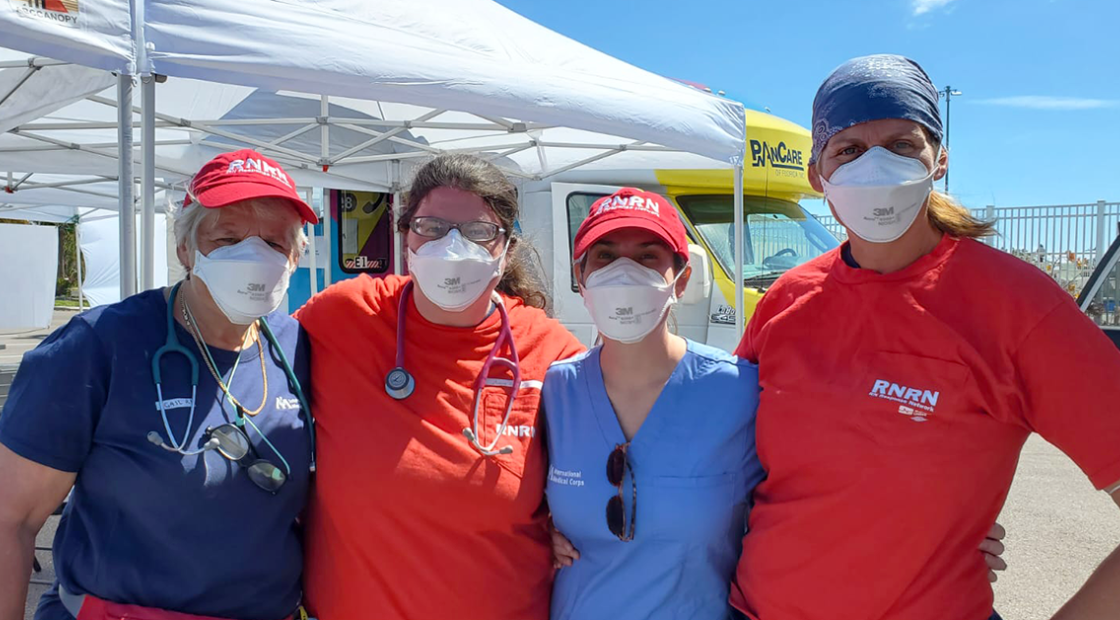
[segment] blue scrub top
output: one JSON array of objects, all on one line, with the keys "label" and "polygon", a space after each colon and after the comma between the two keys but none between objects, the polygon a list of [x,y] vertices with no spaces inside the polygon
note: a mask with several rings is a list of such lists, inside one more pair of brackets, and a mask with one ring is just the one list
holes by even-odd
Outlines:
[{"label": "blue scrub top", "polygon": [[[741,550],[749,492],[765,476],[756,454],[754,425],[759,393],[757,367],[718,349],[688,341],[686,351],[632,442],[628,451],[638,489],[634,540],[622,543],[607,527],[606,504],[618,491],[607,482],[606,465],[609,454],[626,440],[604,387],[598,347],[574,358],[551,365],[542,390],[550,464],[546,493],[555,525],[578,549],[582,558],[557,573],[552,598],[552,620],[723,619],[730,617],[729,588]],[[629,472],[622,492],[628,512],[633,506]]]},{"label": "blue scrub top", "polygon": [[[291,466],[291,476],[275,496],[257,488],[242,469],[213,450],[187,458],[153,444],[145,436],[154,429],[169,444],[159,412],[150,359],[167,338],[167,306],[161,290],[153,290],[80,314],[25,355],[0,418],[0,442],[19,455],[52,468],[77,473],[74,490],[57,530],[53,553],[58,580],[71,592],[93,594],[106,600],[201,615],[250,620],[277,620],[293,613],[301,597],[302,548],[296,521],[306,501],[309,479],[310,442],[297,399],[269,342],[263,339],[268,380],[267,405],[253,420]],[[219,406],[220,392],[190,334],[176,323],[178,341],[199,358],[198,401],[188,447],[202,446],[204,429],[235,419],[232,406]],[[279,312],[266,317],[305,391],[308,387],[308,352],[305,337],[294,319]],[[243,353],[230,391],[249,409],[261,403],[263,386],[257,346],[250,346]],[[182,355],[164,355],[162,373],[164,401],[190,398],[189,364]],[[52,588],[39,603],[36,620],[72,620]],[[167,413],[177,441],[182,441],[190,409],[170,401]],[[254,429],[245,428],[260,457],[283,466]],[[227,377],[238,353],[211,349],[222,377]]]}]

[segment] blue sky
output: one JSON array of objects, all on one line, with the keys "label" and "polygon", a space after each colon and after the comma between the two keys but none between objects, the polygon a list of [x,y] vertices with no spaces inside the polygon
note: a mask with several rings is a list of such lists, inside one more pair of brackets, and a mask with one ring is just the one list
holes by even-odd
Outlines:
[{"label": "blue sky", "polygon": [[773,113],[808,127],[812,100],[818,86],[835,66],[852,57],[873,53],[900,53],[920,62],[941,90],[948,84],[964,94],[952,102],[950,190],[969,207],[1067,204],[1120,199],[1120,0],[770,0],[499,0],[502,4],[558,32],[657,74],[703,83],[758,110],[768,106]]}]

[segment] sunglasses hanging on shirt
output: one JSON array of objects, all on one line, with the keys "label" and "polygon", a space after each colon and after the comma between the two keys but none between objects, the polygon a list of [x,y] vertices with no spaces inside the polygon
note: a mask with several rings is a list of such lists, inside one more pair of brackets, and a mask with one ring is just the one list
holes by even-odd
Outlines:
[{"label": "sunglasses hanging on shirt", "polygon": [[[629,442],[616,446],[608,457],[607,464],[607,474],[608,482],[617,489],[617,494],[609,499],[606,509],[607,524],[610,531],[622,541],[627,542],[633,540],[635,532],[636,506],[637,491],[636,486],[636,479],[628,457]],[[626,472],[630,474],[632,497],[628,521],[626,506],[623,497],[623,490]]]}]

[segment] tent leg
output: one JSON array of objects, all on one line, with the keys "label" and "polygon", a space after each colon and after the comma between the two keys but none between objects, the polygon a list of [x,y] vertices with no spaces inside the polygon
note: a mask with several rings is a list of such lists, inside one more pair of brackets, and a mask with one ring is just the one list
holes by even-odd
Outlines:
[{"label": "tent leg", "polygon": [[734,192],[735,265],[735,272],[732,279],[735,286],[736,296],[735,302],[736,314],[735,324],[737,337],[741,337],[744,332],[745,322],[745,301],[743,283],[744,253],[745,234],[744,227],[743,166],[741,162],[735,165]]},{"label": "tent leg", "polygon": [[[312,223],[307,223],[307,231],[309,244],[308,249],[308,263],[310,275],[310,293],[313,298],[318,292],[318,269],[316,252],[315,227]],[[313,190],[309,187],[306,191],[306,201],[309,206],[313,201]]]},{"label": "tent leg", "polygon": [[131,76],[122,74],[118,76],[117,93],[118,126],[119,198],[120,290],[122,300],[136,293],[135,234],[134,177],[133,168],[133,121],[132,106],[133,84]]},{"label": "tent leg", "polygon": [[80,212],[75,222],[75,239],[77,279],[79,302],[79,311],[84,311],[84,282],[82,272],[81,234],[81,219]]},{"label": "tent leg", "polygon": [[402,198],[401,187],[401,160],[393,160],[392,165],[392,186],[393,190],[392,199],[392,207],[390,211],[390,223],[393,233],[393,251],[392,256],[395,275],[402,275],[405,256],[403,247],[404,237],[397,227],[397,218],[402,208],[401,202]]},{"label": "tent leg", "polygon": [[[332,209],[328,189],[324,189],[323,214],[322,220],[324,233],[324,256],[326,260],[324,267],[324,288],[329,287],[332,281],[333,255],[331,251],[332,243]],[[329,117],[329,97],[321,94],[320,103],[320,113],[323,121],[320,127],[321,155],[321,163],[324,167],[324,173],[329,162],[330,152],[330,127],[328,123]]]},{"label": "tent leg", "polygon": [[141,254],[140,269],[142,290],[154,289],[154,233],[155,199],[155,78],[150,75],[142,78],[142,147],[143,151],[141,235]]},{"label": "tent leg", "polygon": [[332,208],[328,193],[332,190],[324,189],[324,212],[321,221],[323,225],[324,235],[323,252],[326,262],[324,265],[324,288],[329,287],[332,283],[332,269],[333,265],[332,242]]}]

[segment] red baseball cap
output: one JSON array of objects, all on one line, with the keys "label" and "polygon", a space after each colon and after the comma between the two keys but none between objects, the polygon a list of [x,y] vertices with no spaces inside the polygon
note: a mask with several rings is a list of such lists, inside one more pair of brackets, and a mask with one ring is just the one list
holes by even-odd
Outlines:
[{"label": "red baseball cap", "polygon": [[646,230],[656,235],[676,254],[688,261],[689,255],[687,235],[683,224],[673,205],[661,195],[634,188],[622,188],[613,194],[597,200],[590,208],[589,214],[579,227],[574,240],[573,255],[576,261],[580,260],[589,248],[607,234],[620,229],[635,228]]},{"label": "red baseball cap", "polygon": [[249,199],[270,197],[284,199],[295,207],[304,222],[319,223],[316,214],[297,193],[295,182],[277,162],[250,149],[244,149],[219,155],[204,165],[191,181],[191,190],[184,202],[184,208],[192,203],[192,196],[206,208],[218,208]]}]

